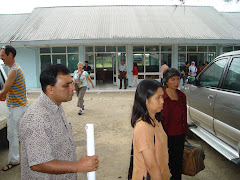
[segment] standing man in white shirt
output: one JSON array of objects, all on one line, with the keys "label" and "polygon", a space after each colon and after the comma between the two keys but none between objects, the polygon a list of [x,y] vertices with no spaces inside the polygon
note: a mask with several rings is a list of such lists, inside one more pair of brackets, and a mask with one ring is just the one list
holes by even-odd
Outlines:
[{"label": "standing man in white shirt", "polygon": [[124,60],[121,60],[121,64],[119,66],[119,74],[120,84],[120,88],[118,89],[122,89],[122,80],[124,80],[124,89],[127,89],[126,81],[127,73],[127,68]]}]

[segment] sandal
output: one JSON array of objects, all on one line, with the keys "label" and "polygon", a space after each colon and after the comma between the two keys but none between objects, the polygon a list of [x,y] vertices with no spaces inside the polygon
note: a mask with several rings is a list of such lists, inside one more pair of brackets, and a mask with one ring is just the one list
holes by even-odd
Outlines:
[{"label": "sandal", "polygon": [[[12,164],[10,163],[8,164],[2,168],[2,171],[7,171],[11,169],[16,166],[17,166],[21,163],[16,164]],[[4,167],[7,167],[7,169],[4,169]]]}]

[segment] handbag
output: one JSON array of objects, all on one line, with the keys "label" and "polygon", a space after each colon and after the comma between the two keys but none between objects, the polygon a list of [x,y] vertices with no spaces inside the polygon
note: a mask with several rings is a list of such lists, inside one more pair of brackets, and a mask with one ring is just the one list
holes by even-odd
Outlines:
[{"label": "handbag", "polygon": [[80,75],[79,73],[77,80],[76,78],[75,87],[76,89],[81,88],[83,84],[83,81],[81,80],[80,79],[84,71],[82,71]]},{"label": "handbag", "polygon": [[196,145],[192,144],[187,141],[186,140],[184,147],[183,155],[182,168],[182,174],[184,174],[190,176],[194,176],[199,172],[201,171],[205,168],[204,163],[205,155],[203,149],[200,145]]}]

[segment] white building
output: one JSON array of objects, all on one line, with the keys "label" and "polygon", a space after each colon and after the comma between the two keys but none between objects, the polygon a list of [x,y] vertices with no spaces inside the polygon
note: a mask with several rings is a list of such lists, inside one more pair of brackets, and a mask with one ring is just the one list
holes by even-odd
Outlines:
[{"label": "white building", "polygon": [[118,84],[117,74],[118,72],[118,65],[121,59],[125,59],[128,69],[128,78],[130,82],[132,78],[131,70],[132,71],[133,62],[137,62],[138,66],[140,80],[146,78],[160,79],[160,67],[163,61],[167,61],[168,66],[180,69],[188,61],[203,62],[210,61],[222,53],[234,50],[240,50],[240,13],[221,13],[212,7],[186,6],[149,6],[145,5],[141,6],[101,6],[67,7],[54,7],[36,8],[29,14],[0,15],[0,44],[5,45],[9,44],[17,48],[16,62],[21,65],[25,75],[28,88],[40,88],[39,77],[41,70],[46,64],[53,63],[59,63],[66,64],[73,72],[77,67],[78,62],[88,61],[93,70],[91,76],[95,85],[102,83]]}]

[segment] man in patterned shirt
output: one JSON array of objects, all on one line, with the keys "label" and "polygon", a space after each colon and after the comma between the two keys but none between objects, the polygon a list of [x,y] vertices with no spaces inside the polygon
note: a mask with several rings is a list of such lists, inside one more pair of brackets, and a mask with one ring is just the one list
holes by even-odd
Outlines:
[{"label": "man in patterned shirt", "polygon": [[17,126],[20,119],[23,115],[27,108],[28,103],[26,95],[26,85],[24,75],[22,70],[20,66],[15,62],[16,50],[14,47],[8,45],[1,48],[1,59],[3,60],[4,64],[8,66],[9,68],[8,74],[8,78],[5,83],[3,88],[0,92],[0,100],[4,100],[6,96],[6,102],[8,110],[7,127],[7,136],[9,143],[8,164],[2,168],[3,171],[7,171],[12,168],[20,164],[19,159],[19,147],[18,128]]},{"label": "man in patterned shirt", "polygon": [[71,125],[67,123],[65,115],[61,103],[64,102],[71,101],[74,93],[74,88],[72,79],[70,75],[70,70],[65,65],[58,64],[54,65],[50,65],[43,69],[40,76],[40,80],[43,92],[40,95],[32,104],[21,119],[19,124],[21,145],[21,178],[30,180],[35,179],[68,180],[77,179],[77,172],[87,172],[96,171],[98,168],[98,156],[95,155],[90,157],[85,155],[79,160],[76,159],[76,148],[72,133]]}]

